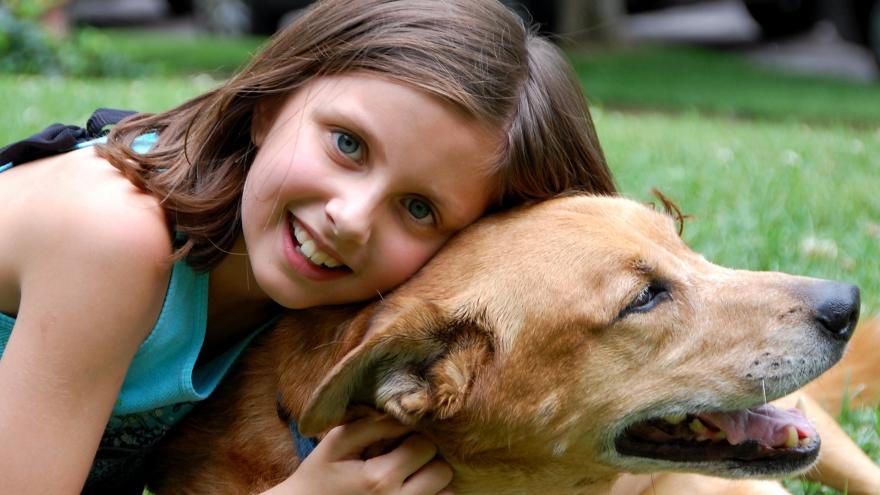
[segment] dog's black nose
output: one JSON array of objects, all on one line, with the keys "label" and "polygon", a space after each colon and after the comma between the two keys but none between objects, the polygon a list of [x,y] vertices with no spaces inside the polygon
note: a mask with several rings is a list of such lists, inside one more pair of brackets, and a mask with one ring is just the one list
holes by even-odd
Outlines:
[{"label": "dog's black nose", "polygon": [[831,337],[840,340],[847,340],[851,337],[859,317],[860,305],[860,292],[858,287],[851,284],[828,281],[822,281],[815,284],[810,291],[816,313],[815,318],[822,328],[829,333]]}]

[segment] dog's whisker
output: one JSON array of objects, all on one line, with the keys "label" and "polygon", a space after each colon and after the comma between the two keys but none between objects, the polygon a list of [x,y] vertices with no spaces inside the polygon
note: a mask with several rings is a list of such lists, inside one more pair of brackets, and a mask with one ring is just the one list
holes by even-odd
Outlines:
[{"label": "dog's whisker", "polygon": [[655,495],[656,495],[656,489],[655,484],[654,473],[650,473],[650,477],[652,490],[652,494]]},{"label": "dog's whisker", "polygon": [[763,377],[761,381],[762,385],[762,389],[764,402],[764,405],[766,405],[768,401],[767,402],[767,397],[765,384],[765,380]]}]

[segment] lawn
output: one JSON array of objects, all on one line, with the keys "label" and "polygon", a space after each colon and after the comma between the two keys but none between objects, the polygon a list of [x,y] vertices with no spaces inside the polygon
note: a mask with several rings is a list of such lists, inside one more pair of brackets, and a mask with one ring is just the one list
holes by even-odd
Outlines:
[{"label": "lawn", "polygon": [[156,77],[144,79],[128,80],[46,78],[35,76],[0,74],[0,104],[5,110],[6,121],[0,129],[0,143],[6,143],[27,136],[54,122],[83,125],[96,108],[103,107],[129,109],[154,112],[169,108],[200,92],[207,90],[217,85],[218,81],[205,74],[171,77]]},{"label": "lawn", "polygon": [[111,45],[116,52],[124,54],[132,61],[145,64],[150,72],[167,75],[204,72],[220,75],[227,74],[241,66],[267,39],[259,37],[228,38],[199,34],[182,34],[175,36],[149,31],[117,30],[98,30],[96,35],[104,38],[107,44]]},{"label": "lawn", "polygon": [[678,112],[689,111],[739,118],[756,118],[791,121],[827,123],[836,122],[875,128],[880,120],[880,85],[845,81],[820,77],[807,77],[755,66],[733,53],[678,47],[650,46],[626,48],[611,51],[572,53],[571,58],[583,84],[594,103],[638,110],[653,109]]},{"label": "lawn", "polygon": [[[683,238],[713,261],[730,266],[759,270],[776,270],[853,282],[862,288],[863,316],[880,312],[880,161],[880,87],[778,74],[751,67],[731,55],[667,48],[653,48],[601,54],[575,54],[571,55],[591,100],[598,132],[621,190],[628,196],[648,201],[651,187],[661,190],[694,218],[688,220]],[[79,80],[0,75],[0,103],[6,111],[5,124],[0,131],[1,144],[35,131],[51,122],[83,123],[93,109],[103,106],[159,112],[217,84],[225,72],[211,67],[235,67],[261,40],[247,40],[212,51],[204,39],[161,43],[139,38],[118,45],[140,61],[164,60],[153,78],[138,80]],[[875,459],[880,458],[877,410],[845,411],[842,417],[845,426]],[[189,74],[190,59],[205,50],[214,54],[211,64],[195,66],[202,74]],[[837,493],[794,481],[788,485],[795,493]],[[168,53],[190,53],[182,58]],[[107,36],[125,38],[117,32]]]}]

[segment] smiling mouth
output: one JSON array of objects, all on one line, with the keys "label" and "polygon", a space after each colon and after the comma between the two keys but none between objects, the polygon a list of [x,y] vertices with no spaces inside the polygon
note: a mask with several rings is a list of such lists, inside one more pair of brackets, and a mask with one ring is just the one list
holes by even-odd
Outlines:
[{"label": "smiling mouth", "polygon": [[348,272],[352,271],[349,267],[341,262],[331,255],[321,250],[309,233],[296,219],[291,213],[288,213],[288,221],[290,225],[291,240],[295,248],[313,267],[331,271],[344,272]]},{"label": "smiling mouth", "polygon": [[744,468],[754,472],[771,473],[786,473],[806,467],[817,458],[820,444],[819,435],[799,409],[780,410],[768,404],[756,407],[735,411],[689,413],[649,419],[631,424],[615,439],[615,448],[621,455],[685,463],[725,462],[728,466]]}]

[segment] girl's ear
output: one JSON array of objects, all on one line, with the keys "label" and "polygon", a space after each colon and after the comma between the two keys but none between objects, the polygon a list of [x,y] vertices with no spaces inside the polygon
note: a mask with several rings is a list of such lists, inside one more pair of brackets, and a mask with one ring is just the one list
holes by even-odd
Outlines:
[{"label": "girl's ear", "polygon": [[273,124],[285,100],[285,96],[280,95],[263,96],[256,104],[254,108],[251,129],[251,141],[257,148],[261,147]]}]

